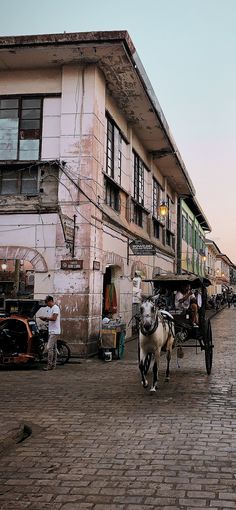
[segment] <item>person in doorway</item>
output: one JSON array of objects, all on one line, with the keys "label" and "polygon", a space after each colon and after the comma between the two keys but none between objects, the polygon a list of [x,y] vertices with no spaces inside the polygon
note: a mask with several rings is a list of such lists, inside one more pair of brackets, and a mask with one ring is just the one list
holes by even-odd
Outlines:
[{"label": "person in doorway", "polygon": [[52,296],[48,295],[45,300],[45,304],[50,308],[51,313],[47,316],[40,316],[39,318],[44,321],[48,321],[48,332],[49,334],[47,347],[48,353],[48,358],[47,367],[44,368],[44,370],[51,370],[56,368],[57,356],[57,343],[58,337],[61,333],[60,320],[60,309],[58,305],[54,303],[54,299]]},{"label": "person in doorway", "polygon": [[142,280],[140,275],[136,272],[135,273],[133,280],[133,303],[136,304],[140,304],[141,302],[141,284]]}]

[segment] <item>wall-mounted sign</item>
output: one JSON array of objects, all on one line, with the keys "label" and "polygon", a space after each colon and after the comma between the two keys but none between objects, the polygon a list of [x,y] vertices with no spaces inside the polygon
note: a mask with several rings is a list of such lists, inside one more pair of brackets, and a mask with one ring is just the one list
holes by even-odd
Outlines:
[{"label": "wall-mounted sign", "polygon": [[100,262],[99,261],[95,261],[94,259],[93,264],[93,269],[96,270],[100,270]]},{"label": "wall-mounted sign", "polygon": [[66,270],[78,270],[83,269],[83,260],[73,259],[69,260],[61,260],[61,269]]},{"label": "wall-mounted sign", "polygon": [[134,255],[154,255],[156,254],[156,250],[155,246],[150,243],[146,242],[142,240],[134,240],[136,241],[132,241],[129,245]]},{"label": "wall-mounted sign", "polygon": [[74,234],[74,220],[65,215],[61,214],[61,218],[62,226],[64,234],[65,241],[68,243],[72,243],[73,242]]}]

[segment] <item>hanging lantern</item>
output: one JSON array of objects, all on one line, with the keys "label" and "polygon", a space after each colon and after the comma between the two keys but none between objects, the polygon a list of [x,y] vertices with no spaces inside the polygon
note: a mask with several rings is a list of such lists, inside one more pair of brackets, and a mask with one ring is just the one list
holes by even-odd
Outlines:
[{"label": "hanging lantern", "polygon": [[1,265],[1,267],[2,271],[6,271],[7,267],[7,264],[5,260]]},{"label": "hanging lantern", "polygon": [[167,216],[168,212],[168,206],[166,202],[164,201],[162,201],[159,207],[159,212],[160,216],[165,217]]}]

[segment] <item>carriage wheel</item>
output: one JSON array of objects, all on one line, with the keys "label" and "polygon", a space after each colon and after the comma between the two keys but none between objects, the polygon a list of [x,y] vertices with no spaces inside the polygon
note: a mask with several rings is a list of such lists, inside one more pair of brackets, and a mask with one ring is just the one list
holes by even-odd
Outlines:
[{"label": "carriage wheel", "polygon": [[212,366],[213,354],[213,353],[212,332],[210,320],[208,319],[205,325],[204,347],[205,349],[205,361],[207,374],[210,375]]}]

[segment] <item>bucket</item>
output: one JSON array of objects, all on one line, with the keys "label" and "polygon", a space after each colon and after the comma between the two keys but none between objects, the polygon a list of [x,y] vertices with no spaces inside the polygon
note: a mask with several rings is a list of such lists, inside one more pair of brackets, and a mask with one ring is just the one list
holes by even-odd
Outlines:
[{"label": "bucket", "polygon": [[105,351],[104,356],[104,360],[107,361],[112,361],[112,352],[110,351]]}]

